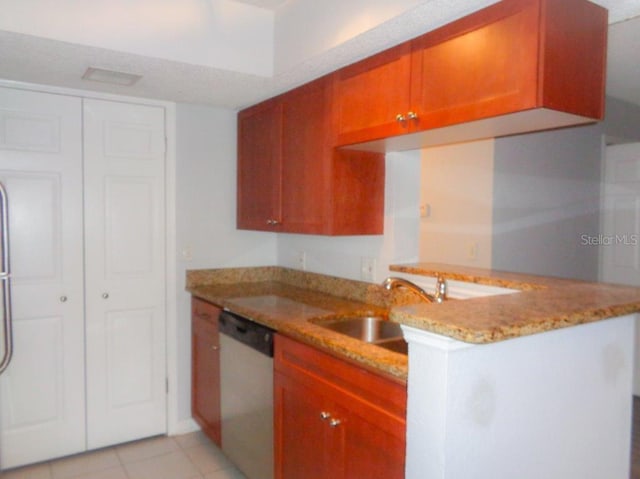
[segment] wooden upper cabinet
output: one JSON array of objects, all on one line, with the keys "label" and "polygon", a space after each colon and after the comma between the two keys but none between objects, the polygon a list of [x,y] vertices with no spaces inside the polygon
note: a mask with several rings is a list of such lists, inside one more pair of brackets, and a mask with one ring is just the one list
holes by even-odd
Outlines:
[{"label": "wooden upper cabinet", "polygon": [[326,200],[330,196],[328,179],[331,163],[325,159],[332,154],[327,137],[327,123],[329,119],[326,113],[326,81],[310,83],[283,96],[281,100],[283,119],[282,156],[283,165],[282,182],[282,216],[284,230],[311,233],[322,233],[327,221],[327,207]]},{"label": "wooden upper cabinet", "polygon": [[237,228],[281,232],[332,235],[382,234],[383,229],[384,187],[384,155],[373,153],[334,151],[331,108],[332,84],[326,76],[279,96],[240,112],[238,118],[238,197]]},{"label": "wooden upper cabinet", "polygon": [[434,128],[537,107],[538,30],[539,8],[534,1],[509,1],[503,2],[434,32],[414,41],[414,69],[413,98],[419,114],[419,129]]},{"label": "wooden upper cabinet", "polygon": [[282,161],[282,104],[271,100],[240,112],[238,118],[238,165],[237,178],[238,184],[237,207],[237,226],[241,229],[264,230],[270,231],[278,227],[282,220],[281,205]]},{"label": "wooden upper cabinet", "polygon": [[336,144],[349,144],[373,138],[381,138],[398,135],[408,132],[407,117],[411,107],[410,91],[411,69],[410,43],[405,43],[335,72],[334,77],[335,86],[334,105],[335,129],[338,136]]},{"label": "wooden upper cabinet", "polygon": [[413,41],[413,68],[412,99],[420,117],[418,129],[434,128],[538,108],[544,108],[600,120],[603,115],[607,19],[606,10],[585,0],[507,0],[494,5],[421,37]]},{"label": "wooden upper cabinet", "polygon": [[[371,150],[405,149],[534,131],[592,122],[603,118],[606,57],[607,14],[605,9],[586,0],[504,0],[390,50],[345,68],[335,74],[337,145],[358,145]],[[405,115],[404,121],[396,122],[397,114]],[[360,119],[359,114],[370,116]]]}]

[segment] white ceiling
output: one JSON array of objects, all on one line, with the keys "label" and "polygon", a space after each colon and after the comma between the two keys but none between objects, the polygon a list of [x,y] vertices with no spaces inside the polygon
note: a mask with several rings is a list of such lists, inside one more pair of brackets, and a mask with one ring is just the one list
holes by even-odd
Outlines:
[{"label": "white ceiling", "polygon": [[[271,76],[264,76],[169,59],[159,58],[93,45],[70,42],[17,31],[5,26],[0,32],[0,78],[12,80],[183,102],[238,108],[251,104],[302,83],[431,29],[460,16],[460,12],[472,11],[496,0],[404,0],[411,7],[376,26],[365,30],[339,44],[299,61],[292,67]],[[640,105],[640,0],[593,0],[610,9],[610,29],[608,67],[608,94]],[[80,78],[88,66],[93,66],[144,75],[142,80],[132,87],[125,87],[85,81]],[[248,4],[276,18],[275,28],[278,28],[278,14],[296,2],[317,2],[317,0],[233,0],[237,3]],[[0,0],[0,6],[19,3],[26,0]],[[157,28],[157,35],[166,34],[166,24]],[[185,0],[163,0],[163,4],[179,3]],[[111,27],[116,37],[119,25],[114,23]],[[100,26],[108,32],[110,24]],[[379,5],[393,0],[378,0]],[[132,4],[143,0],[127,0]],[[34,3],[47,0],[29,0]]]},{"label": "white ceiling", "polygon": [[242,3],[250,5],[271,10],[275,10],[284,4],[289,0],[233,0],[239,3]]}]

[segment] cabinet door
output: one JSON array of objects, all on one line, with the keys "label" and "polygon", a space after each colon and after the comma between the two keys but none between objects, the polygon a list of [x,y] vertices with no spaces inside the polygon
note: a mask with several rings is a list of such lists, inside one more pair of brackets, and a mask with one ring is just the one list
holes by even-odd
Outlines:
[{"label": "cabinet door", "polygon": [[299,88],[281,97],[283,120],[282,153],[283,166],[282,175],[282,210],[283,230],[288,232],[307,233],[322,233],[326,228],[328,219],[327,214],[331,200],[328,179],[328,173],[331,163],[331,152],[327,142],[328,120],[325,107],[326,79],[322,79]]},{"label": "cabinet door", "polygon": [[[334,119],[338,146],[393,136],[406,133],[413,120],[407,119],[411,108],[410,89],[411,67],[410,44],[406,43],[335,72]],[[398,121],[400,114],[405,121]]]},{"label": "cabinet door", "polygon": [[86,329],[87,399],[88,448],[92,449],[166,432],[165,311],[165,278],[164,175],[165,161],[164,108],[93,100],[84,100],[85,176]]},{"label": "cabinet door", "polygon": [[275,354],[276,479],[294,479],[305,477],[324,479],[345,479],[365,477],[375,479],[399,479],[404,478],[406,413],[406,388],[400,384],[329,355],[305,344],[277,335]]},{"label": "cabinet door", "polygon": [[538,88],[538,36],[539,2],[526,0],[514,0],[499,3],[423,36],[413,42],[412,76],[412,98],[419,117],[414,128],[422,130],[470,121],[536,107]]},{"label": "cabinet door", "polygon": [[344,449],[342,454],[344,478],[365,477],[371,479],[403,479],[405,466],[405,422],[383,411],[364,401],[355,400],[350,396],[344,396],[344,413],[337,412],[338,419],[344,414],[341,424],[335,429],[344,428]]},{"label": "cabinet door", "polygon": [[204,433],[219,446],[221,445],[220,426],[220,362],[219,339],[218,317],[221,310],[210,303],[193,298],[192,303],[192,395],[191,399],[192,411],[192,416],[201,427]]},{"label": "cabinet door", "polygon": [[81,106],[79,98],[0,88],[0,180],[7,188],[9,222],[13,309],[14,355],[10,366],[0,378],[0,469],[8,468],[79,452],[85,449],[83,250],[82,235],[82,159]]},{"label": "cabinet door", "polygon": [[237,225],[239,229],[278,231],[282,222],[281,202],[282,182],[282,103],[268,102],[240,113],[238,119]]},{"label": "cabinet door", "polygon": [[311,389],[293,380],[289,376],[276,372],[274,378],[274,425],[275,479],[323,479],[332,478],[337,479],[331,472],[336,458],[331,456],[327,441],[327,423],[320,414],[327,412],[325,400],[317,390]]}]

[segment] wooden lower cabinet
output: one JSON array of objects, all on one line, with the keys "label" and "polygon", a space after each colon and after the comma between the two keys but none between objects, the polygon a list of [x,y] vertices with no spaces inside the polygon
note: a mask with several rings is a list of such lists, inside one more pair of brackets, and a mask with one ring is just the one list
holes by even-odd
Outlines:
[{"label": "wooden lower cabinet", "polygon": [[218,319],[221,309],[212,304],[197,298],[192,298],[192,399],[191,404],[192,416],[207,436],[219,446],[221,445],[220,379],[220,360]]},{"label": "wooden lower cabinet", "polygon": [[276,339],[274,392],[275,396],[275,479],[347,479],[352,478],[385,479],[404,478],[406,414],[406,386],[288,338],[278,335]]}]

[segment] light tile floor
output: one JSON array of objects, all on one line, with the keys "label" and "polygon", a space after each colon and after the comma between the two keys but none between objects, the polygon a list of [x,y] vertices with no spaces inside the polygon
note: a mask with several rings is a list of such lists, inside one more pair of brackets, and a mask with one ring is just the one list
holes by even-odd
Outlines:
[{"label": "light tile floor", "polygon": [[152,438],[76,455],[36,465],[0,472],[1,479],[247,479],[229,461],[215,445],[199,431],[181,436]]}]

